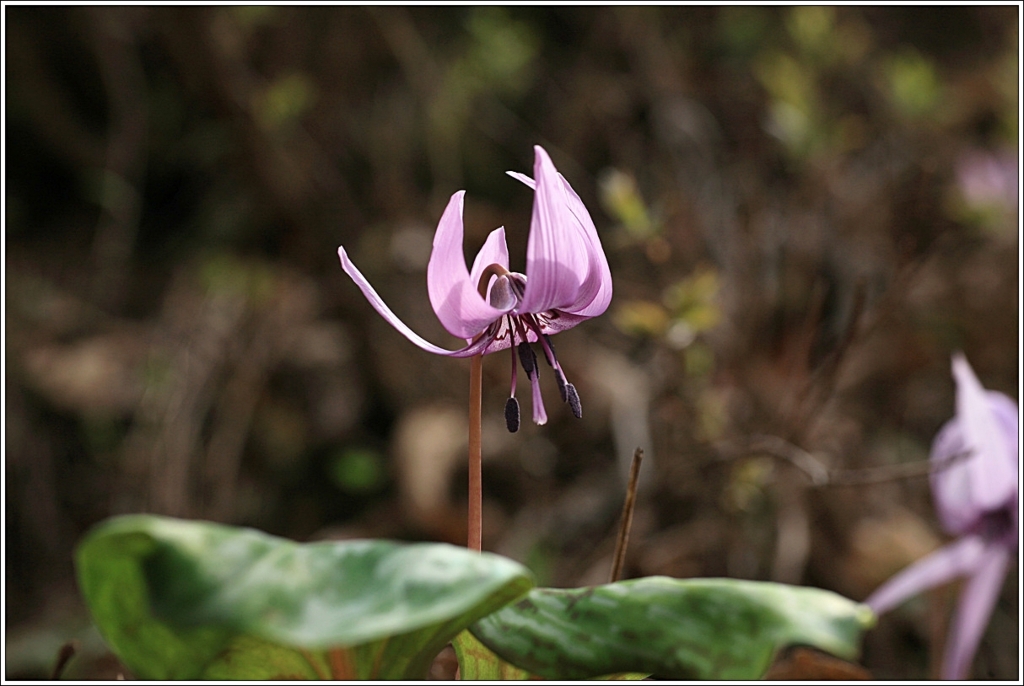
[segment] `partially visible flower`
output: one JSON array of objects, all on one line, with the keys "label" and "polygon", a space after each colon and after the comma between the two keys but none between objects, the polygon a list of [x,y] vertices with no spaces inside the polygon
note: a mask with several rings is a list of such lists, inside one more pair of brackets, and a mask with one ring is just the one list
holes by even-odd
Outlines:
[{"label": "partially visible flower", "polygon": [[567,381],[548,337],[604,312],[612,296],[612,283],[609,267],[594,224],[583,203],[540,146],[535,146],[534,179],[512,171],[507,173],[535,190],[535,196],[526,257],[526,273],[511,272],[503,226],[491,232],[468,271],[464,260],[462,214],[465,191],[455,192],[440,220],[427,269],[427,286],[431,305],[446,331],[467,341],[466,347],[451,351],[432,344],[413,332],[392,312],[339,246],[341,265],[378,312],[413,343],[428,352],[455,357],[468,357],[512,348],[511,394],[505,412],[509,431],[519,429],[519,407],[516,399],[517,355],[533,386],[533,422],[544,425],[547,417],[540,392],[537,357],[530,344],[540,342],[546,362],[553,368],[563,401],[568,403],[576,418],[582,415],[577,389]]},{"label": "partially visible flower", "polygon": [[[1002,393],[984,390],[964,356],[959,353],[953,356],[952,367],[957,388],[955,417],[944,425],[933,442],[931,458],[937,469],[931,473],[932,491],[940,521],[947,532],[960,536],[957,540],[913,564],[882,585],[866,602],[878,615],[892,609],[911,596],[959,577],[967,577],[952,623],[942,669],[943,679],[965,679],[999,593],[1009,564],[1018,546],[1018,477],[1019,421],[1017,404]],[[951,466],[941,464],[954,460]]]},{"label": "partially visible flower", "polygon": [[1018,207],[1019,197],[1019,162],[1016,151],[1006,151],[991,153],[978,150],[972,150],[961,157],[957,162],[956,169],[957,182],[965,200],[970,206],[982,209],[993,206],[1014,210]]}]

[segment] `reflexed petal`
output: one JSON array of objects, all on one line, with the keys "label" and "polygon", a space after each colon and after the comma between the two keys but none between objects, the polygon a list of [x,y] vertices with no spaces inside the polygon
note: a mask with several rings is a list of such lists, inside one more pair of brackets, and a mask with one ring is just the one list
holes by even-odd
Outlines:
[{"label": "reflexed petal", "polygon": [[[573,220],[577,231],[586,247],[588,264],[586,276],[581,283],[575,301],[561,310],[580,315],[579,321],[600,315],[606,310],[612,296],[612,282],[607,260],[593,221],[582,201],[565,178],[559,172],[558,177],[562,186],[567,209]],[[507,174],[535,190],[537,185],[533,179],[521,173],[510,171]]]},{"label": "reflexed petal", "polygon": [[998,545],[990,545],[976,571],[963,588],[952,623],[943,662],[942,678],[949,680],[963,680],[967,678],[975,653],[989,621],[993,608],[1000,593],[1009,563],[1010,553],[1006,548]]},{"label": "reflexed petal", "polygon": [[986,391],[987,398],[994,417],[1007,445],[1006,458],[1016,471],[1018,467],[1019,441],[1019,411],[1017,403],[1003,393],[992,391]]},{"label": "reflexed petal", "polygon": [[603,313],[607,308],[612,296],[612,281],[609,266],[594,223],[582,201],[561,174],[559,174],[568,204],[568,208],[576,219],[587,244],[589,271],[581,286],[577,301],[562,310],[585,317],[595,317]]},{"label": "reflexed petal", "polygon": [[[569,329],[590,318],[559,312],[547,322],[541,321],[541,331],[549,336]],[[494,335],[490,337],[490,342],[482,354],[488,354],[507,349],[510,344],[510,334],[507,323],[507,319],[503,317],[494,328]],[[531,343],[539,342],[535,331],[528,326],[525,332],[526,340]],[[518,343],[523,341],[523,332],[517,331],[515,335]]]},{"label": "reflexed petal", "polygon": [[[544,334],[551,335],[567,330],[588,319],[589,317],[577,315],[559,311],[555,313],[546,315],[547,320],[541,322],[541,329]],[[532,343],[537,338],[531,328],[529,332],[529,339]]]},{"label": "reflexed petal", "polygon": [[457,357],[468,357],[482,352],[491,343],[487,337],[482,337],[477,341],[461,349],[453,351],[442,348],[427,341],[414,332],[397,317],[383,301],[366,279],[350,260],[343,247],[339,247],[338,252],[343,269],[353,280],[377,312],[387,321],[412,342],[422,349],[435,354]]},{"label": "reflexed petal", "polygon": [[968,536],[936,551],[914,563],[891,578],[880,587],[864,602],[874,610],[876,614],[882,614],[897,606],[910,597],[958,577],[973,573],[984,559],[986,544],[980,536]]},{"label": "reflexed petal", "polygon": [[526,185],[530,188],[534,190],[536,189],[536,182],[530,177],[526,175],[519,172],[511,171],[506,171],[507,175],[518,180]]},{"label": "reflexed petal", "polygon": [[499,264],[507,270],[509,265],[508,251],[505,236],[504,227],[500,227],[490,233],[477,255],[470,271],[470,282],[478,287],[480,278],[484,270],[492,264]]},{"label": "reflexed petal", "polygon": [[1003,506],[1012,498],[1017,487],[1017,471],[1012,464],[1005,459],[1009,447],[993,413],[984,390],[964,356],[958,353],[953,356],[952,366],[957,388],[956,398],[957,418],[960,422],[968,449],[975,451],[975,455],[964,462],[969,471],[964,473],[968,480],[971,500],[981,510],[994,510]]},{"label": "reflexed petal", "polygon": [[[936,509],[944,528],[954,534],[966,532],[977,524],[986,511],[974,501],[971,489],[973,466],[967,463],[973,458],[963,458],[951,466],[934,472],[930,476]],[[1018,412],[1016,403],[1004,394],[987,390],[984,395],[1007,448],[1002,456],[1013,476],[1012,480],[1014,493],[1017,485],[1019,438],[1018,431]],[[932,461],[941,462],[969,450],[961,417],[955,417],[944,425],[934,439],[931,454]],[[1014,518],[1016,525],[1016,508],[1011,508]],[[1008,502],[1013,503],[1016,498],[1010,497]]]},{"label": "reflexed petal", "polygon": [[1019,438],[1019,411],[1017,403],[1007,396],[1001,393],[993,391],[987,391],[987,396],[1000,430],[1003,435],[1008,447],[1005,457],[1012,467],[1014,475],[1014,482],[1017,495],[1009,501],[1007,508],[1011,517],[1011,527],[1007,534],[1010,539],[1018,540],[1018,520],[1019,514],[1017,504],[1019,500]]},{"label": "reflexed petal", "polygon": [[459,191],[453,195],[440,221],[434,238],[432,251],[427,270],[428,295],[435,313],[447,331],[460,338],[471,339],[478,335],[503,314],[503,310],[492,307],[479,295],[476,285],[472,283],[463,252],[463,230],[462,213],[465,191]]},{"label": "reflexed petal", "polygon": [[523,300],[517,311],[537,313],[553,309],[564,309],[576,303],[581,287],[590,269],[590,259],[587,241],[578,227],[578,221],[569,209],[567,197],[558,173],[546,152],[539,146],[535,146],[535,175],[536,185],[530,231],[527,247],[526,274],[528,278]]},{"label": "reflexed petal", "polygon": [[[966,463],[969,458],[960,458],[956,463],[931,472],[930,476],[931,488],[936,511],[943,528],[950,533],[957,534],[965,533],[977,524],[983,514],[972,501],[970,489],[970,471]],[[968,450],[959,419],[955,418],[943,425],[933,441],[930,458],[933,463],[942,463]]]}]

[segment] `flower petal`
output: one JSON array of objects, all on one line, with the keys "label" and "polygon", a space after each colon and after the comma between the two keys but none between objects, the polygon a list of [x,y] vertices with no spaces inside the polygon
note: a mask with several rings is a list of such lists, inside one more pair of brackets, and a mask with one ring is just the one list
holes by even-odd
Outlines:
[{"label": "flower petal", "polygon": [[963,680],[967,678],[975,653],[986,628],[994,606],[1002,588],[1010,558],[1009,549],[999,545],[990,545],[976,571],[963,587],[952,623],[943,661],[942,678],[949,680]]},{"label": "flower petal", "polygon": [[366,279],[351,261],[343,247],[339,247],[338,252],[343,270],[350,276],[377,312],[389,323],[416,345],[422,349],[435,354],[457,357],[467,357],[482,353],[492,341],[485,336],[461,349],[453,351],[441,348],[427,341],[414,332],[397,317],[383,301]]},{"label": "flower petal", "polygon": [[[930,479],[937,512],[944,528],[954,534],[964,533],[974,527],[988,511],[978,506],[974,498],[971,486],[974,472],[973,458],[965,458],[950,466],[932,472]],[[1017,405],[1013,400],[1001,393],[993,391],[985,391],[985,398],[995,421],[996,429],[1002,436],[1007,449],[1002,453],[1002,459],[1012,474],[1013,494],[1004,505],[1016,503],[1019,439],[1018,430],[1019,422]],[[958,416],[947,422],[934,438],[930,459],[940,463],[970,450],[963,422]],[[1011,507],[1014,525],[1012,534],[1016,537],[1016,507]]]},{"label": "flower petal", "polygon": [[467,270],[463,250],[463,229],[462,214],[465,191],[459,191],[453,195],[441,218],[434,238],[432,251],[427,270],[428,293],[432,307],[445,329],[455,336],[466,339],[472,339],[483,331],[503,314],[504,310],[493,307],[481,297]]},{"label": "flower petal", "polygon": [[1003,506],[1014,496],[1017,485],[1017,470],[1005,457],[1009,450],[1006,439],[1000,430],[984,390],[963,354],[958,353],[953,356],[952,367],[957,389],[956,398],[957,418],[961,423],[968,450],[974,451],[974,455],[963,463],[968,469],[963,472],[968,481],[972,503],[981,510],[991,511]]},{"label": "flower petal", "polygon": [[526,274],[528,279],[518,312],[538,313],[553,309],[564,309],[575,304],[590,268],[589,245],[577,227],[578,221],[569,209],[566,194],[558,173],[546,152],[539,146],[535,146],[535,162],[534,173],[536,184],[530,231],[527,247]]},{"label": "flower petal", "polygon": [[864,601],[877,614],[882,614],[897,606],[910,597],[931,588],[976,571],[986,549],[985,541],[980,536],[967,536],[920,559],[888,580]]},{"label": "flower petal", "polygon": [[1004,456],[1013,469],[1015,490],[1015,495],[1007,504],[1007,509],[1011,517],[1011,525],[1006,535],[1013,540],[1017,540],[1019,533],[1018,524],[1019,512],[1017,504],[1019,500],[1019,457],[1020,453],[1019,412],[1017,403],[1004,394],[994,391],[987,391],[987,396],[997,423],[1007,443],[1008,450]]},{"label": "flower petal", "polygon": [[499,264],[507,270],[509,266],[508,251],[505,236],[504,227],[500,227],[490,233],[477,255],[470,271],[470,282],[478,287],[480,278],[487,267],[493,264]]},{"label": "flower petal", "polygon": [[[575,301],[569,305],[559,309],[582,316],[579,321],[600,315],[606,310],[612,296],[612,283],[609,266],[593,220],[582,201],[562,174],[558,173],[567,212],[566,221],[571,216],[577,233],[585,245],[587,256],[587,272],[579,287]],[[508,171],[507,174],[535,190],[537,186],[535,180],[519,172]]]},{"label": "flower petal", "polygon": [[1018,472],[1019,436],[1019,409],[1017,403],[1004,394],[996,391],[986,391],[986,395],[990,408],[1007,446],[1005,456],[1014,469]]},{"label": "flower petal", "polygon": [[519,172],[511,171],[506,171],[507,175],[518,180],[530,188],[534,190],[536,189],[536,182],[530,177],[526,175]]},{"label": "flower petal", "polygon": [[[966,459],[961,459],[954,464],[930,472],[931,488],[936,511],[943,528],[948,532],[954,534],[966,533],[978,523],[983,514],[973,503],[969,486],[970,472]],[[961,424],[958,418],[953,418],[943,425],[933,441],[930,458],[933,463],[940,464],[964,453],[968,450]]]},{"label": "flower petal", "polygon": [[559,174],[568,204],[568,209],[576,219],[586,242],[589,266],[587,276],[581,285],[576,302],[562,310],[585,317],[595,317],[603,313],[607,308],[612,296],[612,281],[609,266],[594,223],[582,201],[561,174]]}]

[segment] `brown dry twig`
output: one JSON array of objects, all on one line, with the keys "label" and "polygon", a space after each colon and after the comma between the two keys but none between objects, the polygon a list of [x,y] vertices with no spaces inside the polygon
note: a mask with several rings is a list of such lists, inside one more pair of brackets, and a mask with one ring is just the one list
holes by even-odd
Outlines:
[{"label": "brown dry twig", "polygon": [[51,680],[59,680],[62,676],[69,662],[78,650],[78,641],[74,640],[69,640],[60,647],[55,664],[50,677]]},{"label": "brown dry twig", "polygon": [[642,448],[637,447],[633,456],[627,489],[613,561],[610,577],[610,583],[616,582],[620,577],[624,563],[626,549],[630,532],[635,504],[639,472],[644,452]]}]

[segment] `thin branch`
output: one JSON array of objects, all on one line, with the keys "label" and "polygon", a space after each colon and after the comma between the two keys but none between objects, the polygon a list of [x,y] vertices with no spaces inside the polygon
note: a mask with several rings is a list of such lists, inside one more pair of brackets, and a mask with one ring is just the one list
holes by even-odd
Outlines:
[{"label": "thin branch", "polygon": [[763,452],[785,460],[791,464],[806,475],[814,486],[822,486],[828,484],[830,479],[830,470],[810,453],[778,436],[766,435],[754,435],[747,449],[751,452]]},{"label": "thin branch", "polygon": [[634,512],[639,473],[644,450],[637,446],[633,456],[625,501],[623,508],[610,577],[610,583],[614,583],[620,578],[624,563],[626,550]]},{"label": "thin branch", "polygon": [[961,451],[942,460],[925,460],[896,465],[891,465],[853,470],[837,470],[830,473],[830,482],[825,485],[833,487],[867,485],[918,477],[940,472],[971,455],[971,451]]},{"label": "thin branch", "polygon": [[60,647],[54,667],[51,673],[50,679],[55,681],[61,678],[69,662],[78,650],[78,641],[74,640],[69,640]]},{"label": "thin branch", "polygon": [[[819,459],[809,452],[777,436],[765,435],[755,435],[741,452],[762,452],[786,461],[803,473],[814,487],[834,487],[868,485],[924,476],[942,471],[971,455],[969,451],[960,452],[941,460],[922,460],[909,463],[856,469],[830,470]],[[736,447],[727,445],[723,448],[728,452],[736,452]]]}]

